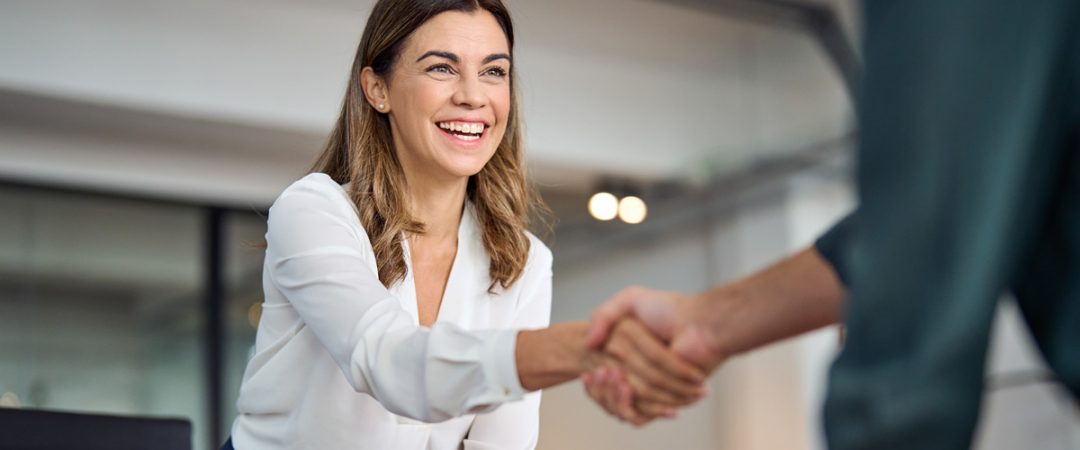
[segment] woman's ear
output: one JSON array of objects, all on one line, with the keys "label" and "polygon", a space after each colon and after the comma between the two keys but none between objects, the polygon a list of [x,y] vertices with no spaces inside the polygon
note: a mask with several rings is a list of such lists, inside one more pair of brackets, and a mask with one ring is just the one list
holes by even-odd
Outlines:
[{"label": "woman's ear", "polygon": [[360,77],[360,82],[365,98],[370,105],[378,111],[382,113],[388,113],[390,109],[387,86],[385,81],[382,77],[375,73],[371,67],[364,67],[361,72]]}]

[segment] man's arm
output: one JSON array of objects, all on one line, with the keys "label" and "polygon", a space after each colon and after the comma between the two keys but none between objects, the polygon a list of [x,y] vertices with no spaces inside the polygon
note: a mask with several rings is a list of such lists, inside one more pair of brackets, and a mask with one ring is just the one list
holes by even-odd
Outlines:
[{"label": "man's arm", "polygon": [[628,288],[594,311],[588,337],[589,348],[597,348],[604,342],[610,325],[623,316],[634,315],[660,337],[670,342],[677,352],[708,369],[714,368],[726,358],[780,340],[800,334],[838,321],[845,295],[843,286],[831,266],[815,248],[807,248],[759,272],[729,284],[719,286],[692,297],[642,288]]},{"label": "man's arm", "polygon": [[[628,315],[635,316],[656,335],[669,343],[677,354],[711,372],[729,357],[839,321],[845,294],[844,288],[830,263],[814,247],[803,250],[757,273],[729,284],[717,287],[692,297],[633,286],[622,291],[594,312],[586,344],[593,348],[599,348],[605,343],[611,323]],[[647,400],[632,397],[624,384],[610,376],[590,375],[583,378],[588,394],[610,414],[639,425],[665,414],[654,412],[663,410]],[[834,235],[835,242],[839,244],[841,236]]]}]

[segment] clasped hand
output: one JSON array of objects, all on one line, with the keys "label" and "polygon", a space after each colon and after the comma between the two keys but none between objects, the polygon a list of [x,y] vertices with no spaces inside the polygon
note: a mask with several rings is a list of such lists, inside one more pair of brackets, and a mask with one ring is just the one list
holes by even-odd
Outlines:
[{"label": "clasped hand", "polygon": [[590,396],[610,413],[637,426],[643,425],[657,417],[674,417],[677,409],[695,403],[707,393],[704,384],[706,375],[703,370],[685,361],[668,348],[667,344],[656,337],[638,320],[631,318],[623,318],[614,323],[608,337],[594,351],[587,353],[582,379]]},{"label": "clasped hand", "polygon": [[705,330],[694,325],[695,303],[680,294],[633,287],[622,291],[594,312],[587,338],[587,347],[603,352],[594,352],[596,360],[581,378],[588,395],[611,415],[639,427],[657,418],[673,418],[677,409],[690,405],[704,396],[707,390],[704,384],[707,375],[718,366],[723,359],[710,341]]}]

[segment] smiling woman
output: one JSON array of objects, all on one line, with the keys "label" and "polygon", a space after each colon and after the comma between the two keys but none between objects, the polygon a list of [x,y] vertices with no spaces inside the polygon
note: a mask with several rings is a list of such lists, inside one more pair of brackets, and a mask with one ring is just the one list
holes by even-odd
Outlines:
[{"label": "smiling woman", "polygon": [[[484,243],[492,258],[492,281],[508,287],[522,272],[529,243],[521,231],[526,228],[530,210],[541,204],[525,180],[520,122],[511,66],[514,35],[508,11],[499,1],[382,1],[375,5],[353,66],[342,112],[328,145],[313,171],[326,173],[336,182],[350,185],[350,194],[377,253],[380,280],[389,284],[406,274],[400,241],[404,231],[420,236],[425,221],[413,217],[413,211],[444,210],[462,202],[447,202],[448,192],[430,192],[434,188],[472,176],[466,188],[482,222],[498,226],[483,227]],[[434,209],[409,205],[418,201],[436,204]]]},{"label": "smiling woman", "polygon": [[549,326],[552,253],[526,229],[530,210],[542,205],[526,182],[513,70],[513,30],[507,10],[498,0],[379,0],[370,17],[353,65],[340,119],[312,173],[288,187],[273,204],[268,219],[264,273],[265,301],[257,332],[255,352],[246,369],[237,404],[239,414],[232,429],[236,449],[303,448],[440,449],[534,448],[538,434],[539,389],[570,380],[598,366],[612,366],[612,376],[626,377],[643,410],[658,416],[699,398],[704,373],[678,359],[636,321],[621,322],[601,352],[586,350],[584,321]]}]

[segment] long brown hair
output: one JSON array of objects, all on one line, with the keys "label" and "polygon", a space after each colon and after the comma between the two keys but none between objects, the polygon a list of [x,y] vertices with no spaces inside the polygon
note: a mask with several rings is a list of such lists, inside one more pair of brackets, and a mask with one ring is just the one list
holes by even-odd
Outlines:
[{"label": "long brown hair", "polygon": [[[348,193],[373,246],[380,280],[387,287],[403,278],[407,272],[401,240],[403,233],[424,233],[425,226],[410,214],[405,177],[395,152],[388,117],[378,112],[365,100],[360,81],[361,69],[370,66],[377,75],[387,80],[406,40],[414,31],[434,16],[447,11],[473,12],[484,9],[495,17],[505,34],[512,55],[514,43],[512,23],[508,11],[500,0],[378,0],[369,18],[353,63],[340,117],[312,171],[325,173],[339,184],[349,183]],[[473,204],[485,248],[490,258],[490,291],[497,285],[507,288],[520,278],[528,258],[530,242],[526,234],[530,212],[547,212],[540,198],[527,182],[523,161],[522,126],[516,92],[516,77],[510,68],[510,110],[505,134],[492,157],[479,173],[469,177],[466,196]]]}]

